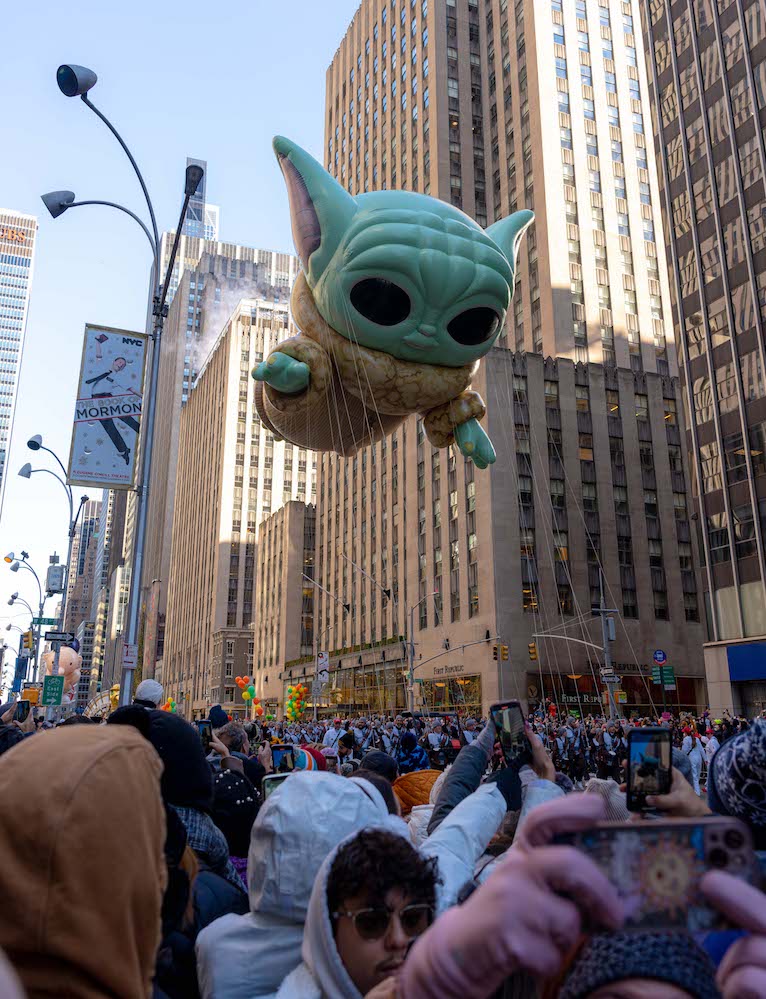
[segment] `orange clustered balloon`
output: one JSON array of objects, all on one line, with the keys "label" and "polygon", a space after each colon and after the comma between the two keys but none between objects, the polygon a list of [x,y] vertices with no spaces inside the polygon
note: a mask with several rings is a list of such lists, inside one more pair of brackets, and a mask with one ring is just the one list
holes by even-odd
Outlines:
[{"label": "orange clustered balloon", "polygon": [[259,717],[263,715],[264,711],[259,698],[255,696],[255,687],[250,677],[236,676],[235,682],[241,690],[243,700],[247,703],[253,702],[254,708],[254,714]]}]

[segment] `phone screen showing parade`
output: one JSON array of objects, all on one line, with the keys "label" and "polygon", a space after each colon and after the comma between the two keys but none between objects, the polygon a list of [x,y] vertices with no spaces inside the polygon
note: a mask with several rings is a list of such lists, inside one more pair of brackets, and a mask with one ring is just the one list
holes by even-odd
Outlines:
[{"label": "phone screen showing parade", "polygon": [[294,754],[292,746],[272,746],[272,756],[274,771],[277,773],[290,773],[294,768]]},{"label": "phone screen showing parade", "polygon": [[507,764],[508,762],[529,759],[531,755],[528,741],[525,732],[524,718],[520,704],[516,701],[493,705],[490,710],[502,752]]},{"label": "phone screen showing parade", "polygon": [[653,728],[654,729],[630,730],[628,737],[627,808],[632,811],[641,810],[645,805],[647,796],[669,794],[671,779],[671,744],[670,733],[667,729]]}]

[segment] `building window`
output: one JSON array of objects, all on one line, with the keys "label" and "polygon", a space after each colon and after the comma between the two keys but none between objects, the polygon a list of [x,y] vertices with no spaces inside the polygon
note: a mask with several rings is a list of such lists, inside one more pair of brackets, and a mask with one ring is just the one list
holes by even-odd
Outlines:
[{"label": "building window", "polygon": [[654,613],[656,619],[665,620],[669,620],[669,615],[667,595],[666,591],[654,591],[653,595],[654,599]]},{"label": "building window", "polygon": [[544,385],[545,395],[545,404],[547,408],[559,408],[559,390],[558,382],[546,380]]}]

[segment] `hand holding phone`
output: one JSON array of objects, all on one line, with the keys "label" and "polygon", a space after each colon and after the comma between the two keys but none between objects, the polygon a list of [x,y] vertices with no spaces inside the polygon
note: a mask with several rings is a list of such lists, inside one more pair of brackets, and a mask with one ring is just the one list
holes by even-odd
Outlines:
[{"label": "hand holding phone", "polygon": [[213,738],[212,722],[207,719],[200,719],[195,723],[198,730],[201,743],[204,751],[206,755],[210,752]]},{"label": "hand holding phone", "polygon": [[637,728],[631,729],[628,734],[627,789],[626,807],[630,811],[639,812],[647,809],[647,796],[669,795],[671,788],[672,754],[671,734],[669,729],[657,727]]},{"label": "hand holding phone", "polygon": [[556,837],[555,842],[571,845],[586,853],[606,875],[615,887],[625,907],[625,929],[637,931],[687,931],[692,933],[729,928],[728,924],[719,911],[708,904],[700,890],[701,879],[708,870],[724,871],[750,884],[757,883],[758,869],[749,829],[736,818],[712,816],[696,819],[673,819],[633,823],[600,823],[589,829]]},{"label": "hand holding phone", "polygon": [[14,721],[21,723],[25,722],[29,715],[31,708],[31,700],[21,699],[16,704],[14,715]]},{"label": "hand holding phone", "polygon": [[271,746],[273,772],[282,774],[292,772],[295,766],[294,749],[292,745],[281,744]]},{"label": "hand holding phone", "polygon": [[532,763],[532,752],[527,735],[523,713],[518,699],[502,702],[498,702],[490,706],[490,715],[494,723],[497,736],[506,764],[520,766]]},{"label": "hand holding phone", "polygon": [[268,798],[272,793],[280,787],[282,782],[290,776],[292,772],[268,774],[262,778],[261,784],[264,800]]}]

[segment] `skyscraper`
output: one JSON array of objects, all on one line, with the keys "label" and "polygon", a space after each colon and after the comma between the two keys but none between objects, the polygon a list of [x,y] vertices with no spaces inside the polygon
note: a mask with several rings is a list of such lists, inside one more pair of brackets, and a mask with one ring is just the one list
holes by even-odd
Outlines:
[{"label": "skyscraper", "polygon": [[75,531],[67,577],[67,599],[64,620],[64,629],[75,633],[81,622],[92,620],[91,616],[94,593],[99,587],[100,580],[96,580],[96,567],[99,538],[99,529],[102,504],[100,500],[88,500],[83,509]]},{"label": "skyscraper", "polygon": [[0,515],[2,511],[6,480],[5,468],[12,431],[24,344],[29,298],[33,273],[37,228],[36,217],[5,209],[0,209]]},{"label": "skyscraper", "polygon": [[[155,425],[153,482],[149,497],[144,565],[144,600],[146,604],[149,641],[145,643],[147,673],[151,673],[155,656],[162,658],[165,619],[172,550],[172,535],[179,451],[181,413],[197,375],[241,299],[255,298],[273,303],[281,316],[287,308],[287,290],[281,280],[275,285],[273,280],[282,276],[281,267],[291,280],[297,272],[297,259],[288,255],[235,247],[241,258],[208,253],[185,271],[166,320],[159,376],[157,421]],[[289,497],[311,502],[311,494],[301,495],[295,479],[296,492]],[[150,647],[153,634],[156,638],[156,652]]]},{"label": "skyscraper", "polygon": [[284,687],[280,680],[280,673],[284,664],[303,660],[302,679],[313,673],[314,634],[313,623],[314,589],[310,581],[313,577],[316,542],[315,533],[315,506],[292,500],[263,520],[260,526],[256,562],[256,604],[254,614],[254,653],[246,669],[267,712],[277,714],[284,703]]},{"label": "skyscraper", "polygon": [[174,488],[172,554],[170,562],[162,674],[164,689],[182,705],[187,715],[205,713],[213,702],[233,706],[238,695],[233,676],[247,673],[251,665],[255,603],[256,544],[261,521],[282,505],[296,499],[310,504],[315,496],[315,456],[311,453],[275,439],[260,421],[253,403],[254,382],[250,371],[278,342],[295,333],[287,303],[245,298],[237,306],[214,344],[180,415],[177,476]]},{"label": "skyscraper", "polygon": [[717,715],[724,709],[749,712],[766,707],[766,382],[766,199],[763,186],[766,169],[766,16],[762,3],[745,0],[702,0],[671,5],[662,0],[641,0],[641,17],[646,44],[655,146],[662,184],[662,208],[673,304],[672,321],[681,364],[687,427],[686,445],[693,474],[697,524],[705,565],[703,575],[712,642],[704,648],[712,706]]},{"label": "skyscraper", "polygon": [[213,241],[218,241],[219,206],[206,204],[207,161],[187,157],[186,167],[193,165],[202,167],[205,172],[197,190],[190,200],[185,220],[182,229],[183,235]]},{"label": "skyscraper", "polygon": [[[494,696],[557,696],[566,705],[604,698],[593,653],[576,644],[545,639],[539,661],[529,661],[527,647],[535,635],[557,629],[586,643],[594,641],[589,608],[598,601],[602,569],[607,602],[619,612],[613,656],[620,664],[626,705],[639,708],[660,700],[646,676],[654,647],[672,643],[686,702],[704,704],[695,542],[688,523],[685,460],[681,450],[675,350],[663,334],[671,309],[662,243],[655,238],[654,213],[659,202],[657,175],[643,135],[647,88],[640,39],[632,33],[632,4],[611,0],[553,0],[549,5],[470,0],[363,0],[327,72],[324,164],[351,193],[388,188],[419,190],[450,202],[486,225],[520,208],[533,208],[537,219],[522,243],[516,292],[503,336],[484,362],[475,386],[486,398],[499,461],[489,472],[476,471],[459,453],[431,449],[414,417],[388,440],[349,459],[321,456],[317,513],[317,579],[354,611],[349,615],[320,593],[315,626],[324,633],[344,691],[348,669],[372,675],[375,683],[400,684],[407,657],[401,636],[414,637],[420,692],[427,704],[465,703],[483,711]],[[493,662],[490,645],[498,635],[510,646],[510,666]]]}]

